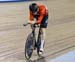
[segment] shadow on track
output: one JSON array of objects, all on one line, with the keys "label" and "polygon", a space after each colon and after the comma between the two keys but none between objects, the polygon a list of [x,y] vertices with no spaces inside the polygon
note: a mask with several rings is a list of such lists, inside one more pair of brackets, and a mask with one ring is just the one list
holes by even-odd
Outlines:
[{"label": "shadow on track", "polygon": [[46,62],[45,57],[41,57],[43,58],[39,58],[35,60],[30,60],[26,62]]}]

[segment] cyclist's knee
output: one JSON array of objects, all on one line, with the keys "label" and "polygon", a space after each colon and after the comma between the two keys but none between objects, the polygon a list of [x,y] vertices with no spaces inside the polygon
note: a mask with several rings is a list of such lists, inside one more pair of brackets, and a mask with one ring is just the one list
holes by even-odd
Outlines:
[{"label": "cyclist's knee", "polygon": [[41,28],[40,32],[42,33],[40,34],[44,34],[46,29],[47,28]]},{"label": "cyclist's knee", "polygon": [[46,40],[45,39],[45,31],[46,29],[45,28],[41,28],[41,31],[40,29],[42,39]]}]

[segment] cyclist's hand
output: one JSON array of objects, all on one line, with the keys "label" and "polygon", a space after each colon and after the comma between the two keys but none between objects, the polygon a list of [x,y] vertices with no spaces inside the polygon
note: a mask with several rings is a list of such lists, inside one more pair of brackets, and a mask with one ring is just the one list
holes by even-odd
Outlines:
[{"label": "cyclist's hand", "polygon": [[28,21],[28,23],[33,24],[35,24],[37,22],[33,20],[34,21]]}]

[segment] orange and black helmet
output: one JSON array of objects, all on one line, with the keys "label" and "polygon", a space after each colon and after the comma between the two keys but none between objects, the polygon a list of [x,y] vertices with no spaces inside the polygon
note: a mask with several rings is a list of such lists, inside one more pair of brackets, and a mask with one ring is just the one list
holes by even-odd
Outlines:
[{"label": "orange and black helmet", "polygon": [[29,5],[29,10],[33,12],[33,13],[37,12],[38,8],[37,4],[35,3],[33,3]]}]

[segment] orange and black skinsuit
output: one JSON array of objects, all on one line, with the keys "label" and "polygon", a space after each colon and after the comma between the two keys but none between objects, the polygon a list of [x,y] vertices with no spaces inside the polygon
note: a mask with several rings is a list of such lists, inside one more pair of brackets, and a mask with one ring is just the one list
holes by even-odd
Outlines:
[{"label": "orange and black skinsuit", "polygon": [[48,12],[47,8],[43,5],[38,5],[39,10],[37,14],[35,16],[32,12],[31,10],[30,13],[30,21],[33,21],[35,17],[36,21],[36,24],[40,24],[42,26],[40,27],[46,28],[48,23]]}]

